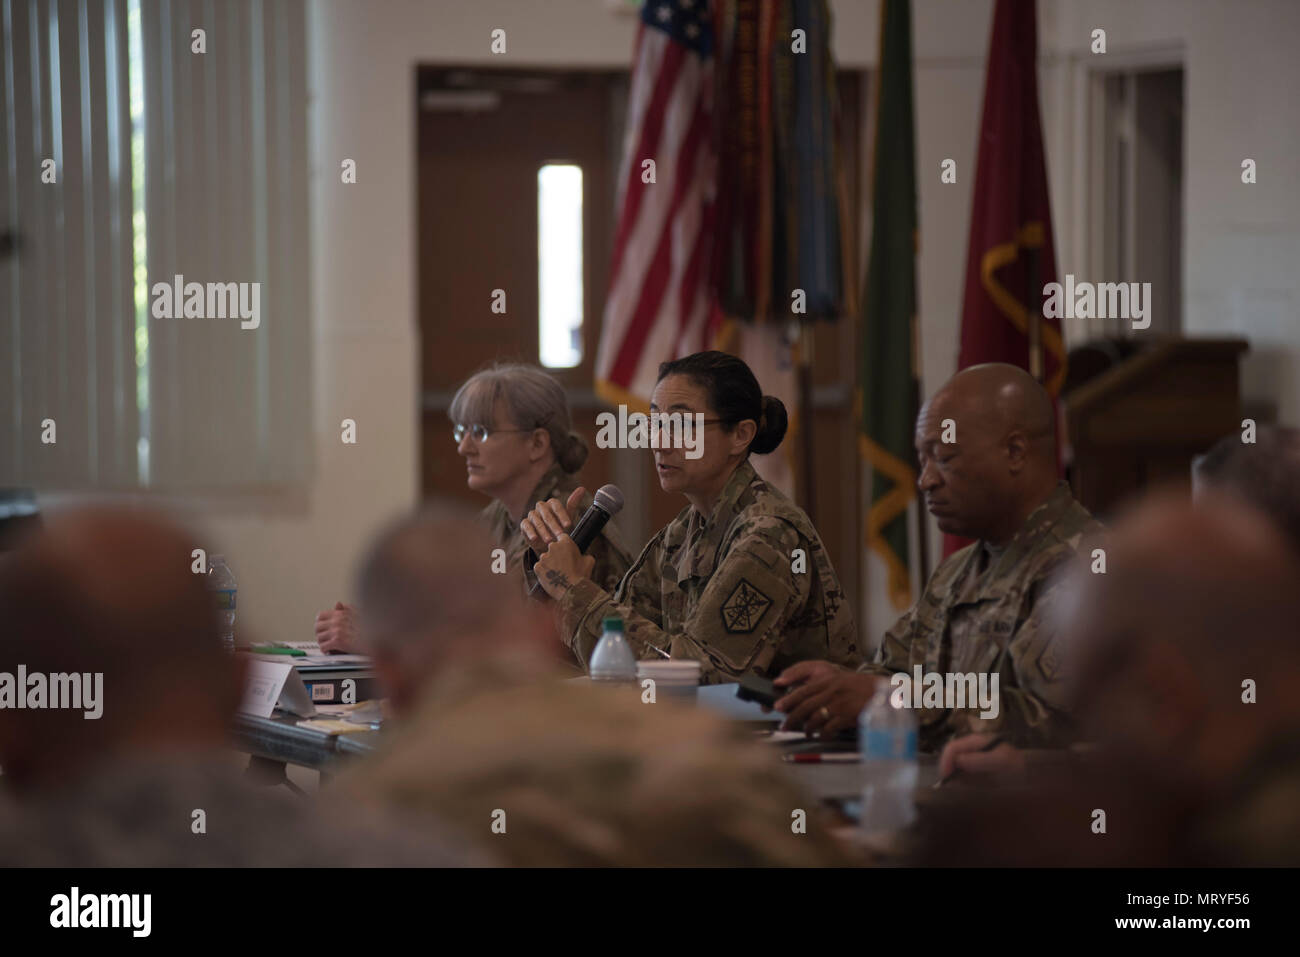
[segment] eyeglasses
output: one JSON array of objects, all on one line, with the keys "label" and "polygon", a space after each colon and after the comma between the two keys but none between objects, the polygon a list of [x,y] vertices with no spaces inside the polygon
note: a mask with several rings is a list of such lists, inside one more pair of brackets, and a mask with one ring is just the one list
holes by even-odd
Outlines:
[{"label": "eyeglasses", "polygon": [[453,436],[456,444],[460,444],[467,432],[478,443],[484,443],[492,434],[501,433],[525,433],[534,431],[534,429],[494,429],[490,430],[485,426],[480,424],[468,425],[457,423],[453,429]]},{"label": "eyeglasses", "polygon": [[[676,421],[666,413],[650,413],[649,428],[652,439],[659,447],[671,447],[684,440],[688,421],[690,429],[724,423],[724,419],[718,418],[697,421],[690,417],[695,413],[687,413],[682,416],[682,421]],[[663,445],[659,444],[658,437],[663,434]]]}]

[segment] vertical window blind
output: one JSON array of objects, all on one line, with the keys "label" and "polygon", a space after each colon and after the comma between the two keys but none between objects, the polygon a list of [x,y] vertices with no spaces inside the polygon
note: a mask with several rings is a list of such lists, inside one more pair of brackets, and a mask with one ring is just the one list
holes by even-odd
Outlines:
[{"label": "vertical window blind", "polygon": [[[0,395],[7,406],[0,421],[0,485],[55,489],[139,489],[196,491],[292,484],[307,479],[311,467],[309,274],[305,23],[304,0],[0,0],[0,97],[6,118],[0,132],[0,167],[5,172],[0,225],[11,237],[0,270]],[[255,324],[238,310],[256,302]]]}]

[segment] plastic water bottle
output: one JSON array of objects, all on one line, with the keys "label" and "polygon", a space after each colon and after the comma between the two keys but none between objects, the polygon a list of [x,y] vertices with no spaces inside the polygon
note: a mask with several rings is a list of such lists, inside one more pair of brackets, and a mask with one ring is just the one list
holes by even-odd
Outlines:
[{"label": "plastic water bottle", "polygon": [[863,763],[865,781],[860,822],[863,830],[869,832],[895,832],[909,825],[915,817],[914,793],[918,776],[917,755],[918,722],[913,711],[905,707],[895,707],[891,701],[892,685],[881,681],[874,695],[859,716],[859,742]]},{"label": "plastic water bottle", "polygon": [[233,653],[235,649],[234,634],[234,626],[236,611],[237,583],[233,573],[223,556],[214,554],[209,560],[207,578],[207,587],[212,594],[219,614],[219,628],[222,645],[228,652]]},{"label": "plastic water bottle", "polygon": [[635,657],[624,636],[624,623],[620,617],[604,618],[602,624],[602,636],[593,652],[589,664],[589,675],[594,682],[622,683],[635,683],[637,678],[637,666]]}]

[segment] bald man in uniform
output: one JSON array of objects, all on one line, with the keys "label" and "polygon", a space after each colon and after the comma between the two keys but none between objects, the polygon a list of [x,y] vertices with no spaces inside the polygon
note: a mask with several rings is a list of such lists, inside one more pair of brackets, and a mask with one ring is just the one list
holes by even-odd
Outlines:
[{"label": "bald man in uniform", "polygon": [[[1291,692],[1300,681],[1300,644],[1294,639],[1300,608],[1300,563],[1268,516],[1223,493],[1204,495],[1194,508],[1181,493],[1154,496],[1117,523],[1107,543],[1108,566],[1106,575],[1080,574],[1080,602],[1065,632],[1078,719],[1093,747],[1068,761],[1040,766],[1027,776],[1002,777],[994,797],[947,806],[934,820],[919,863],[947,866],[1300,866],[1300,698]],[[1107,811],[1107,830],[1103,840],[1089,827],[1098,808]]]},{"label": "bald man in uniform", "polygon": [[980,706],[919,708],[922,750],[934,750],[955,735],[973,731],[996,732],[1015,744],[1041,746],[1057,743],[1068,733],[1062,668],[1051,607],[1061,598],[1060,573],[1102,528],[1074,498],[1057,471],[1054,409],[1047,391],[1022,369],[1006,364],[983,364],[959,372],[923,406],[917,420],[915,443],[921,469],[917,484],[941,531],[977,540],[952,555],[935,570],[918,602],[887,631],[874,661],[853,672],[820,660],[795,664],[778,676],[777,686],[791,689],[775,706],[787,715],[787,726],[827,734],[852,726],[880,682],[900,673],[912,677],[918,664],[924,673],[998,674],[998,716],[980,717]]}]

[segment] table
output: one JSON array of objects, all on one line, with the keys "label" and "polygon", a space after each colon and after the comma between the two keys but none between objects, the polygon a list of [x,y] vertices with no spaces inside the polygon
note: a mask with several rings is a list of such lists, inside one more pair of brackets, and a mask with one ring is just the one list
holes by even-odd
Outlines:
[{"label": "table", "polygon": [[[289,763],[329,774],[338,769],[340,764],[374,750],[382,732],[367,731],[343,735],[332,735],[316,730],[298,726],[296,716],[277,714],[269,719],[241,713],[236,719],[233,730],[235,748],[254,757],[254,774],[265,777],[266,783],[285,783],[284,766]],[[788,771],[810,796],[825,801],[853,800],[860,797],[863,781],[863,766],[858,763],[793,763],[787,765]],[[937,778],[937,758],[923,754],[919,760],[918,792],[927,792]],[[784,750],[780,745],[770,745],[775,752]]]},{"label": "table", "polygon": [[251,755],[248,773],[262,784],[273,785],[283,784],[296,792],[300,790],[288,779],[285,768],[289,764],[320,771],[323,781],[342,762],[374,750],[380,732],[366,731],[345,735],[331,735],[318,730],[298,726],[296,715],[276,714],[269,718],[240,713],[236,716],[232,729],[232,745],[237,750]]},{"label": "table", "polygon": [[[824,801],[855,800],[860,798],[864,782],[864,765],[860,763],[823,763],[819,764],[792,764],[788,766],[798,782],[811,796]],[[920,755],[918,762],[917,791],[930,792],[938,778],[938,766],[937,757],[932,755]]]}]

